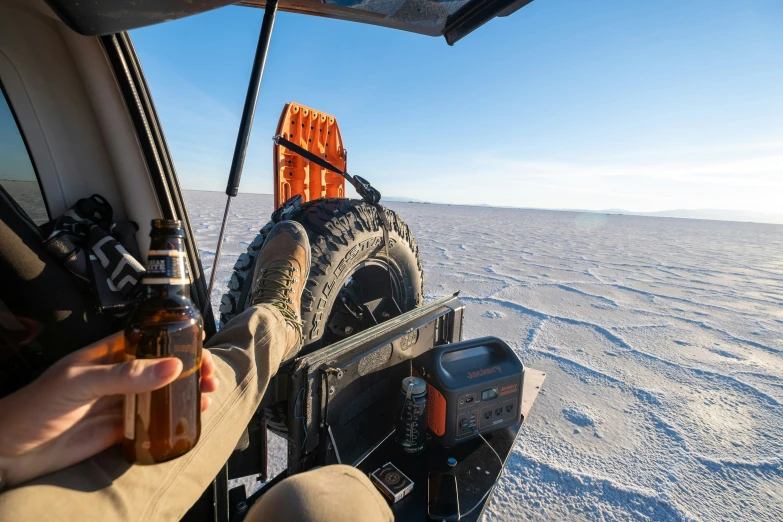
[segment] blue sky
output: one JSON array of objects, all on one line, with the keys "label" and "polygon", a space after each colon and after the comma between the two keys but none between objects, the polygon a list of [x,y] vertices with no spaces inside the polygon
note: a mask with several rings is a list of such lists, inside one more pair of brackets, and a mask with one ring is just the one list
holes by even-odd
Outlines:
[{"label": "blue sky", "polygon": [[0,180],[4,179],[30,181],[36,181],[35,172],[13,115],[3,92],[0,90]]},{"label": "blue sky", "polygon": [[[240,192],[272,192],[271,140],[283,104],[292,100],[337,116],[349,155],[349,171],[370,179],[384,194],[440,202],[548,208],[617,209],[649,211],[683,208],[719,208],[780,213],[783,185],[783,2],[752,0],[629,1],[537,0],[510,17],[492,21],[450,48],[444,40],[377,27],[285,13],[278,14]],[[262,15],[259,9],[228,7],[193,17],[132,32],[184,188],[224,191]]]}]

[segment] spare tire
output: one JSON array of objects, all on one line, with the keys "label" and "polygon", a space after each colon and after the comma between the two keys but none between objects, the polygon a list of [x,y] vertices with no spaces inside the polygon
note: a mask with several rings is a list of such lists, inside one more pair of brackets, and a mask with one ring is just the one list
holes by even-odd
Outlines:
[{"label": "spare tire", "polygon": [[[311,352],[422,305],[423,296],[423,272],[420,254],[410,229],[396,213],[383,207],[370,205],[363,201],[334,198],[317,200],[278,211],[235,264],[228,292],[222,297],[220,322],[224,324],[247,308],[255,261],[274,222],[284,218],[300,222],[307,231],[311,246],[312,266],[303,292],[301,309],[304,341],[302,355]],[[285,436],[285,409],[281,403],[268,411],[269,425],[276,433]],[[384,239],[384,226],[378,212],[383,211],[389,227],[387,245]]]}]

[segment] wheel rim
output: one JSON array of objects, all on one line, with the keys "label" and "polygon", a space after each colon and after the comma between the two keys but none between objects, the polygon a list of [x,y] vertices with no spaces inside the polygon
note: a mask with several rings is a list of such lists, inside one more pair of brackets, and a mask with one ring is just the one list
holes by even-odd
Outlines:
[{"label": "wheel rim", "polygon": [[371,259],[358,264],[345,278],[332,306],[323,339],[323,346],[328,345],[355,334],[399,315],[404,311],[405,301],[402,292],[401,277],[397,268],[385,260]]}]

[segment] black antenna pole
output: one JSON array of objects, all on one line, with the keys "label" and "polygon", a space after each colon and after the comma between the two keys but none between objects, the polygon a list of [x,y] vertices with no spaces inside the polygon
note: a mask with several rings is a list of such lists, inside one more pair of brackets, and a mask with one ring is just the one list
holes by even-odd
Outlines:
[{"label": "black antenna pole", "polygon": [[278,4],[278,0],[267,0],[258,42],[245,101],[226,190],[227,200],[211,272],[206,302],[205,306],[211,306],[211,297],[220,258],[232,198],[237,195],[255,112],[266,61]]}]

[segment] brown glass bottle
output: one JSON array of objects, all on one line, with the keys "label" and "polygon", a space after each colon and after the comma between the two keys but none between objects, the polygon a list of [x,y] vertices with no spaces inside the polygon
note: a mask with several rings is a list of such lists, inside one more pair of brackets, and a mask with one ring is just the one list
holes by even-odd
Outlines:
[{"label": "brown glass bottle", "polygon": [[180,220],[153,220],[146,274],[142,282],[144,286],[142,300],[130,317],[125,332],[126,342],[125,359],[177,357],[183,362],[183,370],[178,379],[163,388],[151,392],[125,396],[124,436],[123,447],[126,460],[139,464],[150,464],[167,461],[182,455],[194,447],[200,435],[200,376],[203,324],[201,315],[189,298],[190,282],[187,270],[187,261],[183,243],[184,234]]}]

